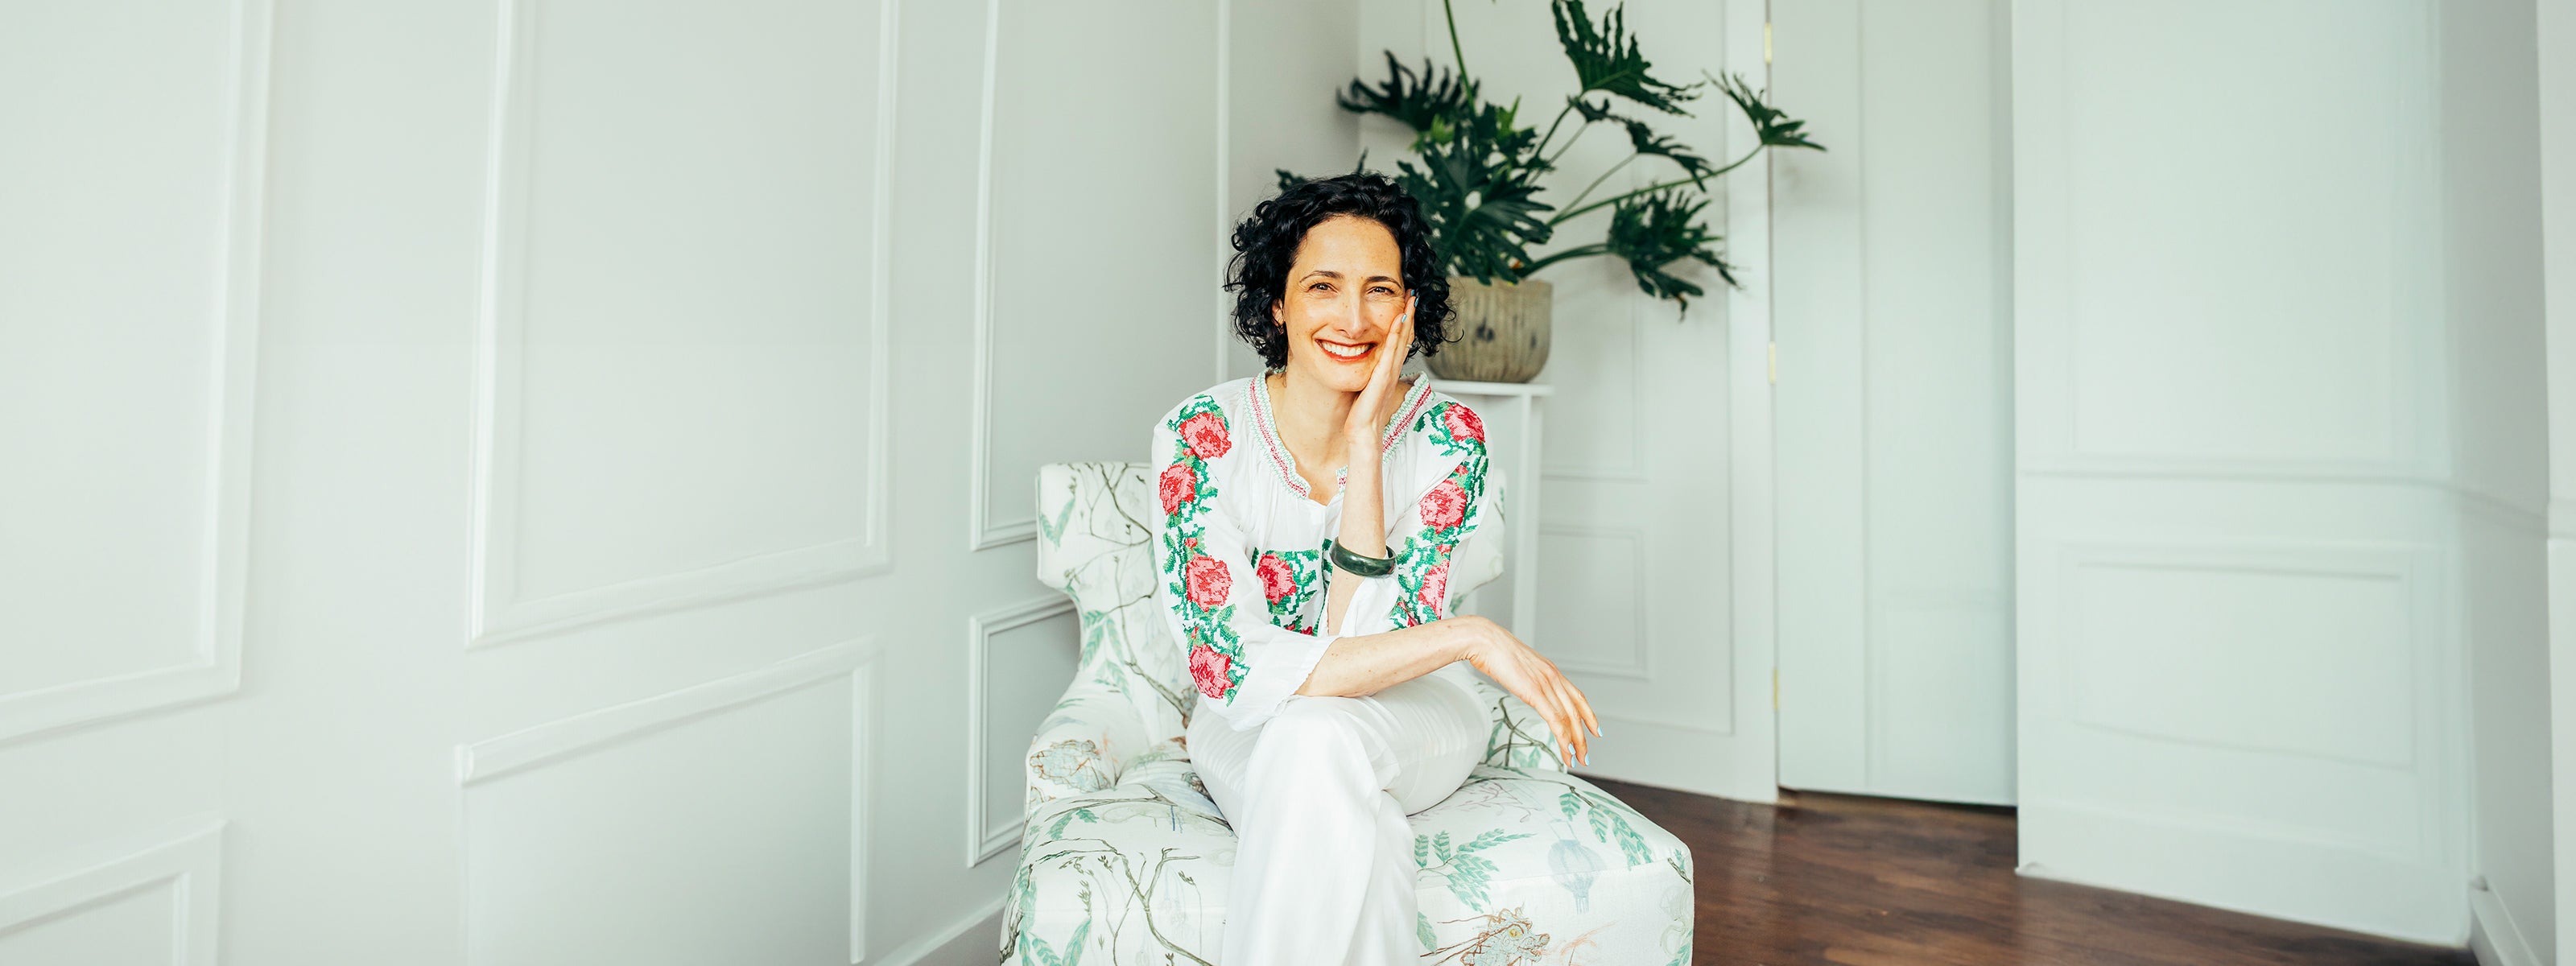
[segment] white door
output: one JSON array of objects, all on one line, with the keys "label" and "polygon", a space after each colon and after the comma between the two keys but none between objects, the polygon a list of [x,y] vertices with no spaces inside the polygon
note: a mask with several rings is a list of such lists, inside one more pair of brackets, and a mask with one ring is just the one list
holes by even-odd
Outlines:
[{"label": "white door", "polygon": [[2321,4],[2264,0],[2018,0],[2012,29],[2020,856],[2026,872],[2446,944],[2466,935],[2460,651],[2455,632],[2455,556],[2445,549],[2462,492],[2446,461],[2440,146],[2433,4],[2403,0]]},{"label": "white door", "polygon": [[[1638,292],[1624,265],[1602,258],[1563,263],[1542,275],[1556,290],[1551,357],[1537,380],[1556,388],[1546,401],[1539,518],[1510,523],[1538,528],[1536,627],[1515,630],[1564,668],[1589,697],[1604,730],[1581,773],[1762,802],[1776,797],[1771,707],[1768,318],[1766,173],[1759,163],[1736,171],[1704,216],[1729,239],[1727,251],[1749,288],[1728,294],[1712,273],[1687,314]],[[1521,98],[1524,123],[1546,124],[1574,83],[1544,4],[1456,3],[1458,39],[1491,98]],[[1680,83],[1734,70],[1762,84],[1762,4],[1633,1],[1626,20],[1663,78]],[[1441,3],[1431,1],[1363,11],[1359,72],[1373,81],[1384,74],[1383,48],[1408,61],[1454,62]],[[1711,157],[1736,157],[1750,144],[1750,133],[1719,94],[1711,93],[1684,119],[1621,106]],[[1564,154],[1550,192],[1559,204],[1629,152],[1624,133],[1604,125]],[[1391,170],[1407,138],[1371,117],[1362,129],[1372,166]],[[1607,209],[1559,227],[1558,246],[1599,240]],[[1661,164],[1640,162],[1604,185],[1606,191],[1672,177]],[[1478,605],[1488,615],[1508,613],[1507,594],[1486,594]]]},{"label": "white door", "polygon": [[1774,9],[1774,94],[1829,150],[1783,153],[1773,169],[1775,313],[1778,347],[1780,784],[1801,789],[1998,804],[2014,801],[2012,541],[2008,7],[2004,0],[1818,0]]}]

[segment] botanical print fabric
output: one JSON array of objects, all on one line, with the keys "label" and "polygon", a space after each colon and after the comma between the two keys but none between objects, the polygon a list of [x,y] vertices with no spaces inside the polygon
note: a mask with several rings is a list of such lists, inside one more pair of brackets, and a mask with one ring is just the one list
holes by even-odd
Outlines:
[{"label": "botanical print fabric", "polygon": [[[1050,465],[1040,472],[1039,577],[1075,598],[1084,636],[1077,676],[1032,740],[1027,763],[1028,823],[1005,913],[998,958],[1006,966],[1216,964],[1235,838],[1186,758],[1185,723],[1208,700],[1155,596],[1169,593],[1169,574],[1152,547],[1174,450],[1157,450],[1154,464],[1087,463]],[[1468,966],[1681,966],[1691,961],[1692,858],[1680,841],[1588,782],[1564,772],[1544,723],[1531,709],[1462,663],[1453,665],[1495,712],[1485,760],[1451,797],[1413,817],[1423,963]],[[1317,566],[1321,542],[1266,549],[1208,613],[1233,605],[1278,631],[1320,622],[1321,601],[1288,600],[1263,571],[1273,556],[1288,568]],[[1388,577],[1381,620],[1391,625],[1438,612],[1498,572],[1498,560],[1467,558],[1473,539],[1454,546],[1449,572],[1435,578],[1428,561],[1406,581]],[[1464,528],[1478,502],[1454,460],[1416,480],[1415,508],[1441,483],[1457,483],[1458,494],[1441,496],[1407,543],[1437,548],[1444,530]],[[1428,399],[1413,415],[1425,455],[1450,456],[1432,426],[1459,440],[1462,417],[1436,416]],[[1192,480],[1221,487],[1240,482],[1222,473]],[[1243,687],[1231,670],[1208,681]],[[1231,425],[1226,453],[1246,442]]]}]

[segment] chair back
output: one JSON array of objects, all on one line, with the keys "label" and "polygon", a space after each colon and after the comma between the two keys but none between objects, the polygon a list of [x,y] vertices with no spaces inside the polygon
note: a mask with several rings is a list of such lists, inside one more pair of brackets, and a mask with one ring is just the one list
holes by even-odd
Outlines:
[{"label": "chair back", "polygon": [[1151,547],[1160,506],[1149,468],[1141,463],[1099,461],[1049,464],[1040,467],[1037,500],[1037,577],[1072,598],[1079,614],[1082,639],[1075,680],[1092,680],[1119,693],[1135,708],[1149,741],[1179,736],[1198,696],[1187,673],[1183,650],[1175,641],[1153,597],[1158,580]]}]

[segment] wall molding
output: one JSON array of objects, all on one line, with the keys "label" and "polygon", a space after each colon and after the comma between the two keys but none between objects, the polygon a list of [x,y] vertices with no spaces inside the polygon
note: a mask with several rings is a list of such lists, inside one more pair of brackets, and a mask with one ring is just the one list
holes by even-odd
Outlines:
[{"label": "wall molding", "polygon": [[739,708],[822,682],[863,676],[875,657],[874,638],[860,637],[789,658],[755,670],[563,718],[457,747],[456,784],[467,787],[552,764],[635,738]]},{"label": "wall molding", "polygon": [[[994,417],[992,364],[996,347],[994,301],[994,165],[999,46],[1002,0],[986,0],[977,151],[974,253],[971,310],[972,348],[969,426],[968,549],[972,553],[1037,539],[1035,508],[1024,518],[995,520],[990,511],[991,476],[996,464],[990,443]],[[1215,14],[1215,205],[1219,251],[1231,252],[1232,222],[1229,203],[1231,26],[1232,0],[1217,0]],[[1216,381],[1226,381],[1227,349],[1232,337],[1230,323],[1223,323],[1211,357]],[[1218,319],[1230,319],[1231,299],[1220,289]]]},{"label": "wall molding", "polygon": [[[2108,450],[2087,443],[2081,401],[2084,291],[2073,281],[2080,255],[2071,212],[2077,169],[2072,149],[2075,109],[2062,92],[2070,89],[2079,66],[2053,50],[2020,59],[2015,71],[2040,83],[2015,90],[2025,134],[2031,117],[2046,120],[2044,136],[2024,137],[2013,168],[2032,176],[2017,194],[2019,260],[2014,277],[2024,280],[2010,299],[2020,315],[2066,319],[2064,324],[2020,333],[2020,381],[2048,383],[2048,392],[2023,391],[2024,398],[2046,395],[2069,405],[2015,415],[2021,454],[2042,454],[2020,462],[2025,472],[2037,464],[2085,472],[2125,473],[2144,467],[2191,467],[2184,475],[2241,478],[2276,477],[2301,479],[2439,475],[2438,425],[2417,417],[2440,391],[2440,382],[2410,361],[2441,357],[2441,289],[2405,279],[2395,280],[2385,293],[2390,316],[2384,337],[2386,394],[2375,414],[2385,435],[2382,454],[2278,458],[2251,455]],[[2393,178],[2420,182],[2434,174],[2436,161],[2417,145],[2414,133],[2439,114],[2423,90],[2400,85],[2382,113]],[[2438,203],[2422,198],[2396,198],[2383,210],[2393,233],[2403,240],[2394,260],[2404,264],[2419,264],[2441,229]],[[2051,4],[2014,12],[2015,33],[2062,36],[2070,29],[2067,5]],[[2422,35],[2396,49],[2398,75],[2415,76],[2435,55],[2428,23]]]},{"label": "wall molding", "polygon": [[990,433],[993,417],[991,367],[995,341],[993,303],[994,260],[993,185],[1001,0],[987,0],[983,49],[977,155],[976,212],[971,311],[972,343],[969,447],[968,540],[970,553],[1035,539],[1036,525],[1034,510],[1029,519],[997,522],[988,519],[992,459]]},{"label": "wall molding", "polygon": [[762,668],[636,700],[593,710],[457,747],[455,778],[459,788],[469,788],[507,776],[541,769],[629,741],[693,723],[823,683],[843,680],[850,684],[851,727],[848,953],[853,966],[866,959],[872,791],[875,783],[873,714],[876,707],[876,671],[879,651],[874,638],[863,636],[781,660]]},{"label": "wall molding", "polygon": [[989,793],[985,778],[987,767],[986,687],[991,670],[989,647],[992,638],[999,633],[1076,612],[1074,600],[1062,594],[1051,594],[974,614],[968,618],[966,851],[966,865],[971,868],[1018,844],[1026,816],[1014,813],[1006,822],[996,822],[985,806]]},{"label": "wall molding", "polygon": [[195,592],[201,621],[186,661],[105,677],[63,683],[0,695],[0,743],[51,731],[222,697],[238,691],[246,598],[247,545],[253,476],[253,440],[264,236],[268,91],[272,69],[273,14],[270,0],[238,0],[230,51],[233,89],[227,104],[226,139],[222,157],[221,265],[212,306],[212,369],[206,406],[214,428],[206,443],[208,477],[202,538],[202,582]]},{"label": "wall molding", "polygon": [[2082,458],[2035,458],[2024,461],[2014,469],[2019,478],[2077,480],[2188,480],[2274,484],[2380,486],[2426,490],[2454,502],[2458,511],[2485,517],[2514,528],[2544,530],[2560,519],[2560,526],[2576,536],[2576,501],[2556,495],[2537,505],[2438,473],[2400,464],[2315,460],[2224,461],[2129,457],[2118,458],[2086,457]]},{"label": "wall molding", "polygon": [[867,468],[863,534],[535,599],[519,598],[516,577],[522,361],[516,350],[523,327],[524,259],[530,196],[528,111],[533,94],[525,78],[536,55],[529,19],[540,0],[501,0],[497,20],[498,51],[487,135],[481,274],[476,335],[472,514],[474,518],[469,649],[549,636],[612,621],[696,609],[883,574],[892,570],[889,462],[892,173],[897,101],[899,0],[880,0],[873,127],[869,270]]},{"label": "wall molding", "polygon": [[[1558,463],[1549,465],[1539,453],[1540,474],[1544,479],[1604,483],[1649,484],[1647,449],[1639,433],[1653,412],[1648,403],[1649,354],[1645,345],[1648,335],[1644,307],[1647,296],[1633,291],[1621,295],[1626,304],[1631,337],[1631,377],[1627,380],[1633,415],[1625,426],[1630,456],[1618,467],[1594,468],[1584,464]],[[1643,187],[1631,177],[1632,186]]]},{"label": "wall molding", "polygon": [[[1230,195],[1232,65],[1231,48],[1233,0],[1216,0],[1215,135],[1215,245],[1218,266],[1227,265],[1232,253],[1232,234],[1235,224]],[[1235,340],[1232,322],[1234,296],[1220,286],[1215,293],[1217,328],[1214,340],[1212,377],[1217,384],[1229,380],[1229,348]]]},{"label": "wall molding", "polygon": [[1647,578],[1645,535],[1640,528],[1571,524],[1541,524],[1537,527],[1541,537],[1552,535],[1625,540],[1629,545],[1633,570],[1639,585],[1630,596],[1636,630],[1628,661],[1624,664],[1597,663],[1583,660],[1553,659],[1560,668],[1576,672],[1652,683],[1649,612],[1643,583]]},{"label": "wall molding", "polygon": [[2403,757],[2367,758],[2281,746],[2260,745],[2143,731],[2087,717],[2060,704],[2042,712],[2065,723],[2105,734],[2212,749],[2272,755],[2415,773],[2424,765],[2415,733],[2425,725],[2424,684],[2416,679],[2420,668],[2441,645],[2446,607],[2440,554],[2432,548],[2410,544],[2372,541],[2362,542],[2215,540],[2170,541],[2081,539],[2057,541],[2053,547],[2053,626],[2045,630],[2060,640],[2054,647],[2064,659],[2055,669],[2055,697],[2067,700],[2084,692],[2078,679],[2079,662],[2071,659],[2081,648],[2071,639],[2079,622],[2079,596],[2071,589],[2079,571],[2087,567],[2210,573],[2236,573],[2304,577],[2385,579],[2393,582],[2411,625],[2404,630],[2409,683],[2402,713],[2409,724],[2409,741]]},{"label": "wall molding", "polygon": [[221,846],[225,823],[217,820],[198,825],[194,830],[136,848],[117,848],[110,854],[0,894],[0,935],[78,912],[167,882],[176,894],[168,909],[174,942],[168,962],[177,966],[212,966],[216,963],[221,915],[222,854]]}]

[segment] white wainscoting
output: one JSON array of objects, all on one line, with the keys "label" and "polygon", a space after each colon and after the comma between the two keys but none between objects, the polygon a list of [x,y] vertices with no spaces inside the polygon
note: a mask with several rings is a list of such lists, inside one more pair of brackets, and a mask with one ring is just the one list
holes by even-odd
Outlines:
[{"label": "white wainscoting", "polygon": [[866,950],[868,802],[871,796],[875,644],[863,638],[817,650],[757,670],[490,738],[458,749],[457,782],[463,789],[467,960],[476,964],[634,961],[652,955],[708,960],[809,961],[824,948],[860,963]]},{"label": "white wainscoting", "polygon": [[[636,28],[637,11],[552,0],[508,0],[500,4],[481,314],[477,335],[474,647],[525,639],[610,620],[694,608],[883,573],[892,566],[888,510],[890,247],[898,0],[882,0],[865,14],[814,12],[817,22],[761,23],[731,4],[676,5],[656,13],[702,19],[661,32]],[[837,450],[825,458],[769,427],[819,423]],[[728,70],[721,86],[699,72],[666,69],[696,59],[768,68]],[[865,95],[845,98],[810,80],[838,70]],[[812,2],[799,11],[836,11],[843,5]]]},{"label": "white wainscoting", "polygon": [[[2063,321],[2015,330],[2031,395],[2062,404],[2018,407],[2025,470],[2347,479],[2441,475],[2436,375],[2424,362],[2441,358],[2440,284],[2423,266],[2439,262],[2438,154],[2431,139],[2429,3],[2369,3],[2369,15],[2317,19],[2309,8],[2277,3],[2180,8],[2155,4],[2023,4],[2017,23],[2046,53],[2016,71],[2017,126],[2042,137],[2022,140],[2020,205],[2040,204],[2021,232],[2020,313]],[[2249,97],[2237,122],[2262,131],[2263,151],[2141,153],[2171,132],[2215,133],[2190,97],[2148,95],[2147,77],[2173,77],[2168,57],[2186,53],[2207,63],[2201,83]],[[2300,69],[2284,74],[2269,37],[2307,32]],[[2236,29],[2212,32],[2202,16],[2224,16]],[[2186,236],[2202,247],[2185,254],[2170,246]],[[2136,190],[2152,183],[2191,189]]]},{"label": "white wainscoting", "polygon": [[1646,535],[1636,527],[1540,524],[1540,559],[1555,571],[1564,590],[1539,595],[1538,628],[1552,642],[1550,659],[1563,669],[1644,682],[1653,680],[1648,638]]},{"label": "white wainscoting", "polygon": [[[966,865],[973,866],[1019,844],[1026,810],[1025,756],[1029,742],[1076,671],[1081,629],[1073,600],[1061,594],[1052,594],[973,615],[968,622],[967,780]],[[1015,630],[1022,644],[1039,650],[996,665],[994,642]],[[993,692],[999,669],[1008,671],[1012,689],[997,697]],[[1070,634],[1050,634],[1030,629],[1061,620]],[[1056,644],[1056,654],[1043,650]]]},{"label": "white wainscoting", "polygon": [[[1142,0],[1081,7],[988,0],[976,208],[968,543],[982,550],[1035,539],[1034,480],[1040,464],[1073,460],[1142,458],[1154,419],[1222,374],[1230,334],[1198,324],[1174,325],[1208,312],[1221,281],[1228,151],[1226,67],[1231,5]],[[1171,336],[1175,330],[1215,337],[1215,348]],[[1067,151],[1065,145],[1116,144],[1117,150]],[[1102,102],[1122,105],[1111,113],[1089,108]]]},{"label": "white wainscoting", "polygon": [[0,962],[36,964],[75,963],[94,966],[215,966],[221,910],[223,822],[214,821],[140,847],[111,847],[106,855],[25,885],[0,883]]},{"label": "white wainscoting", "polygon": [[[1648,300],[1629,292],[1623,306],[1567,306],[1570,326],[1553,337],[1544,381],[1558,390],[1547,404],[1559,426],[1582,426],[1588,431],[1549,438],[1550,459],[1543,469],[1546,479],[1646,485],[1649,442],[1644,431],[1650,414],[1648,348],[1651,341],[1648,324],[1673,324],[1658,313],[1649,313]],[[1624,317],[1624,325],[1609,321]]]},{"label": "white wainscoting", "polygon": [[[2452,321],[2445,316],[2443,140],[2421,135],[2439,126],[2435,6],[2423,0],[2373,0],[2339,6],[2332,18],[2303,3],[2021,0],[2013,6],[2017,642],[2021,856],[2027,872],[2420,941],[2455,943],[2467,927],[2469,768],[2448,360]],[[2182,141],[2244,145],[2231,151],[2167,150]],[[2235,105],[2219,115],[2187,106],[2214,100]]]},{"label": "white wainscoting", "polygon": [[[0,274],[0,336],[12,347],[0,370],[0,435],[18,469],[0,484],[0,498],[29,514],[0,561],[0,583],[13,587],[11,634],[33,642],[0,662],[0,740],[227,695],[239,687],[259,331],[271,16],[268,0],[239,0],[226,11],[204,10],[217,29],[132,35],[131,57],[90,59],[94,74],[37,74],[10,86],[120,92],[95,107],[128,115],[113,159],[90,151],[21,150],[0,160],[0,199],[34,247],[6,255],[18,268]],[[25,145],[92,145],[91,118],[67,114],[68,130],[13,128],[9,137]],[[64,36],[27,28],[17,38],[57,50],[89,48],[78,23]],[[0,57],[46,72],[64,61],[31,51],[17,58],[0,39]],[[110,190],[78,174],[111,163],[128,174]],[[111,479],[94,474],[112,466],[134,474]],[[205,84],[184,74],[192,65],[206,68]]]}]

